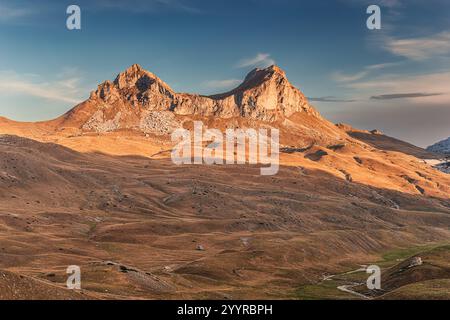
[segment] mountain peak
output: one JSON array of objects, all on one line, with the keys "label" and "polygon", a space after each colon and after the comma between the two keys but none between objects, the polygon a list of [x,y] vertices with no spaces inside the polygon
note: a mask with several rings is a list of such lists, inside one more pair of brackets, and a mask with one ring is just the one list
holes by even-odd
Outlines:
[{"label": "mountain peak", "polygon": [[164,86],[167,90],[171,90],[167,84],[166,84],[154,74],[144,69],[138,64],[134,64],[118,75],[113,83],[120,89],[124,89],[136,87],[141,91],[145,91],[150,88],[151,85],[156,82]]},{"label": "mountain peak", "polygon": [[266,68],[262,69],[263,70],[266,72],[283,76],[285,77],[286,75],[285,71],[278,66],[276,65],[272,65]]},{"label": "mountain peak", "polygon": [[274,75],[279,76],[286,78],[286,73],[279,67],[275,65],[273,65],[266,68],[256,68],[249,72],[245,78],[244,82],[252,81],[252,80],[257,79],[264,80],[262,79],[267,79]]},{"label": "mountain peak", "polygon": [[137,64],[132,64],[132,65],[122,72],[123,73],[129,73],[127,74],[133,73],[144,72],[146,71],[141,65]]},{"label": "mountain peak", "polygon": [[133,64],[125,70],[117,75],[115,82],[117,82],[121,79],[119,78],[129,77],[127,78],[136,77],[140,77],[146,75],[148,72],[138,64]]},{"label": "mountain peak", "polygon": [[[89,100],[77,107],[69,115],[67,119],[72,118],[85,130],[94,130],[100,132],[126,128],[144,130],[154,122],[170,123],[175,116],[190,116],[211,117],[224,119],[243,118],[272,123],[280,123],[297,113],[302,113],[321,119],[319,113],[310,105],[302,92],[291,84],[282,69],[275,65],[265,68],[252,70],[246,77],[242,84],[233,90],[222,94],[211,96],[202,96],[197,94],[177,93],[154,74],[144,69],[139,64],[134,64],[119,74],[113,82],[106,81],[100,85],[96,91],[91,93]],[[154,118],[167,115],[167,119]]]},{"label": "mountain peak", "polygon": [[125,102],[126,101],[134,106],[148,104],[151,97],[156,97],[160,94],[171,97],[174,92],[168,85],[154,74],[144,69],[138,64],[133,64],[124,71],[118,74],[113,82],[108,80],[99,85],[96,91],[92,92],[89,99],[95,101],[99,99],[106,103],[113,104],[119,101]]}]

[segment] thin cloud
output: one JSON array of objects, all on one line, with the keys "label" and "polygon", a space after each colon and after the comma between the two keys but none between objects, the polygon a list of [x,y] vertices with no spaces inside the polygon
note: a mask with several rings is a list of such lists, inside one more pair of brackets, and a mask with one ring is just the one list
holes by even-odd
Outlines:
[{"label": "thin cloud", "polygon": [[[409,92],[415,94],[420,93],[422,98],[427,98],[427,102],[432,103],[450,103],[450,89],[448,85],[450,82],[450,71],[437,73],[432,73],[417,75],[388,74],[365,81],[361,81],[343,84],[347,88],[356,90],[361,94],[369,94],[372,96],[386,96],[385,92],[398,92],[401,94]],[[373,100],[382,100],[380,99],[370,99]],[[401,98],[410,98],[404,96]]]},{"label": "thin cloud", "polygon": [[442,93],[421,93],[417,92],[419,93],[408,93],[390,94],[386,94],[374,96],[371,97],[372,100],[390,100],[395,99],[414,98],[420,98],[424,97],[439,96],[444,94]]},{"label": "thin cloud", "polygon": [[349,4],[358,5],[364,5],[377,4],[383,7],[392,8],[396,8],[401,6],[402,5],[402,1],[400,0],[378,0],[378,3],[374,3],[374,1],[372,0],[341,0],[341,1]]},{"label": "thin cloud", "polygon": [[78,103],[82,100],[79,86],[80,78],[73,78],[61,79],[50,82],[44,82],[40,81],[39,77],[21,74],[12,71],[6,72],[0,72],[0,92],[11,94],[12,93],[27,96],[32,96],[49,100],[69,103],[74,104]]},{"label": "thin cloud", "polygon": [[395,66],[400,64],[402,62],[390,62],[388,63],[384,63],[365,66],[362,71],[352,74],[346,74],[339,71],[332,73],[331,78],[333,80],[340,83],[344,83],[353,82],[362,79],[366,77],[373,72],[379,70]]},{"label": "thin cloud", "polygon": [[414,90],[416,88],[446,88],[446,90],[439,90],[439,92],[447,92],[450,90],[448,86],[450,82],[450,70],[449,72],[433,73],[418,75],[388,74],[365,81],[350,83],[345,86],[355,89],[392,89],[399,92],[404,92],[408,90],[399,90],[397,89],[413,88],[413,92],[420,92],[437,91],[435,90]]},{"label": "thin cloud", "polygon": [[267,67],[275,64],[275,60],[271,58],[271,55],[267,53],[258,53],[255,57],[244,59],[240,61],[237,65],[238,68],[259,67]]},{"label": "thin cloud", "polygon": [[450,55],[450,32],[446,31],[428,37],[424,37],[404,39],[387,39],[385,45],[385,49],[391,53],[398,56],[402,56],[412,60],[423,60],[439,56],[446,56]]},{"label": "thin cloud", "polygon": [[[386,29],[388,27],[392,27],[387,25],[387,21],[391,21],[395,19],[403,14],[402,10],[405,5],[406,0],[380,0],[376,1],[372,0],[339,0],[348,5],[355,7],[362,8],[366,8],[370,5],[377,5],[381,7],[383,14],[383,18],[382,29]],[[408,1],[413,1],[409,0]]]},{"label": "thin cloud", "polygon": [[352,100],[340,99],[333,96],[328,96],[324,97],[308,97],[308,100],[314,102],[349,102],[354,102],[357,100]]},{"label": "thin cloud", "polygon": [[368,70],[378,70],[383,69],[400,65],[403,62],[390,62],[386,63],[383,63],[371,65],[366,66],[365,69]]},{"label": "thin cloud", "polygon": [[335,72],[331,75],[331,79],[337,82],[351,82],[359,80],[367,76],[370,73],[367,71],[363,71],[353,74],[345,74],[339,71],[336,72]]},{"label": "thin cloud", "polygon": [[190,13],[197,14],[203,12],[198,8],[185,3],[187,1],[179,0],[131,0],[127,1],[107,0],[95,0],[92,4],[96,7],[102,9],[116,9],[136,13],[140,12],[141,13],[157,12],[167,10],[177,11]]},{"label": "thin cloud", "polygon": [[31,14],[33,12],[32,11],[28,9],[15,7],[11,6],[7,6],[4,4],[0,4],[0,22],[8,22],[25,17]]},{"label": "thin cloud", "polygon": [[205,86],[209,88],[216,89],[229,89],[238,86],[240,83],[241,85],[242,80],[236,79],[227,79],[225,80],[213,80],[205,82],[204,85]]},{"label": "thin cloud", "polygon": [[391,8],[395,8],[401,6],[401,1],[399,0],[381,0],[380,2],[382,6],[388,7]]}]

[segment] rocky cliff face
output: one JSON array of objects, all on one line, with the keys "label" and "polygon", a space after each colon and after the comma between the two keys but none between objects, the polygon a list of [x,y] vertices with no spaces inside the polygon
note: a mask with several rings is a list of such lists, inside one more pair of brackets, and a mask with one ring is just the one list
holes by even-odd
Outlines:
[{"label": "rocky cliff face", "polygon": [[448,139],[441,141],[427,148],[427,151],[443,154],[448,155],[450,155],[450,136]]},{"label": "rocky cliff face", "polygon": [[137,129],[145,132],[149,131],[164,134],[168,133],[180,125],[176,120],[177,116],[197,116],[227,119],[238,117],[271,123],[280,122],[297,113],[303,113],[320,119],[319,114],[308,102],[304,95],[288,81],[285,72],[276,66],[251,71],[240,86],[229,92],[211,96],[204,96],[192,94],[176,93],[169,86],[156,76],[135,64],[117,76],[113,82],[107,81],[98,86],[97,90],[91,93],[90,98],[67,113],[64,117],[63,125],[78,127],[86,131],[105,132],[121,129]]}]

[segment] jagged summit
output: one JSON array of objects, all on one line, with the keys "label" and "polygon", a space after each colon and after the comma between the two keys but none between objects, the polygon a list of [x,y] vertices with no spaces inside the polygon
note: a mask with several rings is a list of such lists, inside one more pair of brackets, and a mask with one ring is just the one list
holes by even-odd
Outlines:
[{"label": "jagged summit", "polygon": [[256,68],[249,72],[246,77],[244,81],[245,82],[251,81],[257,79],[262,80],[274,75],[278,75],[284,77],[286,77],[286,73],[279,67],[275,65],[265,68]]},{"label": "jagged summit", "polygon": [[[264,69],[256,68],[249,72],[242,83],[237,87],[228,92],[220,94],[212,95],[211,98],[220,99],[244,91],[254,88],[258,86],[262,86],[267,81],[273,80],[280,85],[284,84],[288,84],[294,89],[298,90],[291,85],[288,80],[284,71],[276,65],[273,65]],[[305,96],[302,98],[306,100]]]},{"label": "jagged summit", "polygon": [[133,65],[118,75],[114,81],[114,83],[119,89],[130,88],[136,86],[140,91],[144,91],[150,88],[152,83],[157,82],[165,87],[166,90],[171,91],[173,90],[159,78],[151,72],[147,71],[137,64],[133,64]]},{"label": "jagged summit", "polygon": [[152,95],[159,94],[173,96],[173,90],[163,81],[151,72],[147,71],[137,64],[133,64],[132,66],[119,74],[117,76],[113,82],[108,80],[99,85],[96,91],[92,92],[91,91],[90,100],[94,100],[99,99],[107,103],[113,104],[124,98],[130,102],[133,106],[144,105],[148,102]]},{"label": "jagged summit", "polygon": [[[77,106],[65,115],[61,126],[72,127],[77,127],[83,130],[101,132],[111,131],[119,129],[136,129],[144,131],[154,127],[154,123],[163,122],[171,128],[176,121],[174,117],[185,116],[207,117],[217,119],[225,119],[239,118],[270,123],[281,123],[295,114],[300,113],[321,119],[319,113],[310,105],[303,93],[291,84],[282,69],[275,65],[262,69],[254,69],[245,78],[241,85],[226,93],[209,96],[204,96],[196,94],[178,93],[171,89],[169,85],[152,73],[146,70],[138,64],[134,64],[116,76],[115,81],[106,81],[99,85],[97,89],[92,92],[88,100]],[[171,132],[169,128],[162,130],[162,133]]]}]

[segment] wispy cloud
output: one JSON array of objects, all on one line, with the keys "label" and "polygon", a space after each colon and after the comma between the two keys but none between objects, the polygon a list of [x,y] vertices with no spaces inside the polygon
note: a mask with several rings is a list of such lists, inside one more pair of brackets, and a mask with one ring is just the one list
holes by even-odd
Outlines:
[{"label": "wispy cloud", "polygon": [[450,55],[450,31],[446,31],[427,37],[423,37],[403,39],[394,39],[390,38],[386,40],[385,47],[386,50],[398,56],[402,56],[412,60],[422,60],[439,56],[446,56]]},{"label": "wispy cloud", "polygon": [[344,83],[349,82],[353,82],[362,79],[366,77],[373,72],[390,67],[392,67],[400,64],[402,62],[390,62],[388,63],[383,63],[365,66],[362,70],[356,73],[351,74],[347,74],[340,72],[342,71],[337,71],[331,74],[331,79],[337,82]]},{"label": "wispy cloud", "polygon": [[230,89],[235,87],[241,84],[242,80],[236,79],[228,79],[224,80],[213,80],[204,82],[204,84],[203,85],[209,88],[216,89]]},{"label": "wispy cloud", "polygon": [[402,1],[400,0],[381,0],[380,3],[382,6],[391,8],[395,8],[401,6]]},{"label": "wispy cloud", "polygon": [[366,66],[365,69],[370,71],[383,69],[400,65],[402,62],[400,61],[398,62],[393,62],[383,63],[371,65]]},{"label": "wispy cloud", "polygon": [[136,13],[140,12],[141,13],[157,12],[167,10],[173,10],[182,12],[193,13],[197,14],[203,11],[199,8],[195,7],[188,3],[188,1],[180,0],[130,0],[126,1],[112,0],[94,0],[91,4],[98,8],[103,9],[117,9],[131,12]]},{"label": "wispy cloud", "polygon": [[[246,68],[253,67],[265,68],[275,64],[275,60],[270,57],[272,56],[268,53],[257,53],[254,57],[242,59],[234,66],[237,68]],[[214,89],[231,89],[237,86],[242,83],[242,80],[236,79],[226,79],[222,80],[212,80],[204,82],[203,86]]]},{"label": "wispy cloud", "polygon": [[[397,17],[402,14],[402,9],[404,8],[406,0],[376,0],[378,1],[370,0],[338,0],[345,4],[350,5],[356,7],[356,6],[361,7],[366,7],[366,8],[370,5],[379,5],[383,11],[382,10],[383,16],[382,14],[383,20],[383,29],[387,28],[386,22],[391,21]],[[408,0],[409,2],[414,1],[412,0]]]},{"label": "wispy cloud", "polygon": [[403,0],[380,0],[376,1],[370,0],[341,0],[341,2],[344,2],[348,4],[359,5],[368,5],[375,4],[379,5],[383,7],[392,8],[396,8],[402,5]]},{"label": "wispy cloud", "polygon": [[351,82],[359,80],[367,76],[370,73],[366,70],[360,72],[352,74],[346,74],[339,71],[334,72],[331,76],[332,80],[342,83],[343,82]]},{"label": "wispy cloud", "polygon": [[340,99],[333,96],[328,96],[324,97],[308,97],[308,100],[314,102],[349,102],[354,102],[357,100],[349,99]]},{"label": "wispy cloud", "polygon": [[79,103],[82,99],[83,94],[80,89],[80,79],[76,77],[58,79],[54,81],[47,81],[43,82],[39,76],[27,74],[21,74],[11,71],[0,71],[0,92],[11,94],[12,93],[27,96],[32,96],[49,100],[69,103],[74,104]]},{"label": "wispy cloud", "polygon": [[243,59],[242,60],[238,62],[237,66],[238,68],[257,67],[267,67],[275,64],[275,60],[271,58],[271,55],[267,53],[258,53],[257,55],[251,58]]},{"label": "wispy cloud", "polygon": [[414,98],[419,98],[435,96],[439,96],[443,94],[444,93],[421,93],[417,92],[419,93],[408,93],[390,94],[386,94],[374,96],[371,97],[372,100],[390,100],[395,99]]},{"label": "wispy cloud", "polygon": [[[397,97],[392,94],[386,94],[386,92],[399,92],[401,96],[397,98],[426,98],[429,103],[450,103],[450,89],[449,85],[450,81],[450,71],[447,72],[432,73],[417,75],[388,74],[376,77],[366,81],[361,81],[343,84],[345,87],[356,90],[361,94],[370,92],[373,97],[379,96],[381,99],[371,99],[374,100],[388,100],[390,96],[391,99]],[[405,92],[409,92],[417,96],[406,96]]]},{"label": "wispy cloud", "polygon": [[0,3],[0,22],[10,22],[27,16],[31,14],[33,13],[30,9],[21,7],[16,7]]}]

